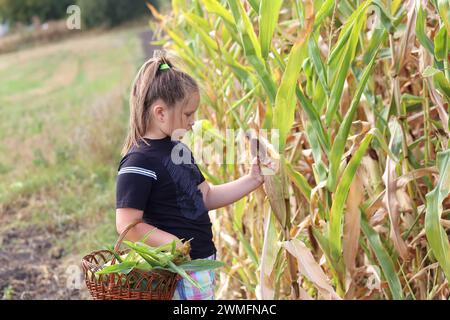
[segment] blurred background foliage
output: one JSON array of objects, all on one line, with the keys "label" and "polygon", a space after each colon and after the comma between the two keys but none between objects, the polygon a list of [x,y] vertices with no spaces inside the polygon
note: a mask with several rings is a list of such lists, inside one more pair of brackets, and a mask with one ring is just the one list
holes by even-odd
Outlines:
[{"label": "blurred background foliage", "polygon": [[115,26],[128,20],[132,20],[140,16],[148,15],[147,2],[159,8],[159,2],[155,0],[90,0],[78,0],[74,1],[68,0],[0,0],[0,20],[6,21],[13,24],[17,22],[27,24],[32,22],[33,18],[37,18],[41,21],[55,20],[67,17],[67,8],[71,5],[78,5],[82,12],[81,16],[85,27],[91,27],[101,25],[110,26]]},{"label": "blurred background foliage", "polygon": [[67,0],[20,0],[16,1],[12,0],[0,0],[0,21],[7,21],[11,23],[21,22],[22,23],[31,23],[34,16],[37,17],[42,21],[61,19],[66,15],[66,10],[69,5],[73,4],[73,1]]}]

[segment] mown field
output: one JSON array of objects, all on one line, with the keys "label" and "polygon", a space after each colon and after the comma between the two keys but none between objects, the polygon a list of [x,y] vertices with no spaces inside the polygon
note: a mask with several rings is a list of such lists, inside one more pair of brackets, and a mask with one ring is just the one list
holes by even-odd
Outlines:
[{"label": "mown field", "polygon": [[0,56],[0,283],[0,298],[9,299],[55,299],[87,298],[83,282],[79,291],[81,275],[78,268],[82,254],[109,245],[115,240],[114,217],[115,177],[120,151],[128,120],[128,90],[135,72],[145,58],[141,33],[149,29],[145,26],[114,29],[107,32],[91,31],[55,44],[50,44]]}]

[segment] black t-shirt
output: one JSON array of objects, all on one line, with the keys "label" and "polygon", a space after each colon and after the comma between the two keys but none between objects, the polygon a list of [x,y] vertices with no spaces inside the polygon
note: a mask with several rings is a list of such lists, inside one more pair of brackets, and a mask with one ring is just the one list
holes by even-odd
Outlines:
[{"label": "black t-shirt", "polygon": [[198,187],[205,179],[195,162],[191,152],[186,145],[178,141],[174,141],[168,136],[162,139],[145,139],[149,144],[149,146],[140,141],[138,146],[133,146],[130,150],[121,160],[118,170],[116,194],[116,208],[133,208],[144,211],[143,218],[145,222],[172,234],[185,241],[192,238],[190,255],[192,259],[205,258],[215,253],[216,249],[213,242],[212,225],[207,209],[204,204],[202,194]]}]

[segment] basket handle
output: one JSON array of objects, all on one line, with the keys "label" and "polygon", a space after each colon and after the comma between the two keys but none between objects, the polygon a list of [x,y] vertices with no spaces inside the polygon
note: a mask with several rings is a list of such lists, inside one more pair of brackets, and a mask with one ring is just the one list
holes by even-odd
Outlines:
[{"label": "basket handle", "polygon": [[[115,252],[119,252],[118,251],[126,235],[129,231],[130,230],[138,224],[140,223],[144,223],[144,219],[138,219],[130,224],[123,230],[115,244],[114,249]],[[109,274],[109,289],[113,289],[112,288],[114,284],[114,273]],[[116,260],[116,256],[113,256],[111,261],[111,265],[115,264]]]},{"label": "basket handle", "polygon": [[137,220],[128,225],[122,232],[119,237],[114,247],[114,251],[118,251],[126,235],[129,231],[130,230],[138,224],[140,223],[144,223],[144,220],[142,219],[138,219],[140,220]]}]

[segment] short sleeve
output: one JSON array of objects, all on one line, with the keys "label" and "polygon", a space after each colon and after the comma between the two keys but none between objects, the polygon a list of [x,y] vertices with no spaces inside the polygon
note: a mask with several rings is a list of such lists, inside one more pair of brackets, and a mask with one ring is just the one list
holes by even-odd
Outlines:
[{"label": "short sleeve", "polygon": [[157,179],[157,175],[156,164],[144,155],[139,153],[130,153],[123,158],[119,166],[116,183],[116,208],[132,208],[140,210],[144,210],[150,195],[152,187]]}]

